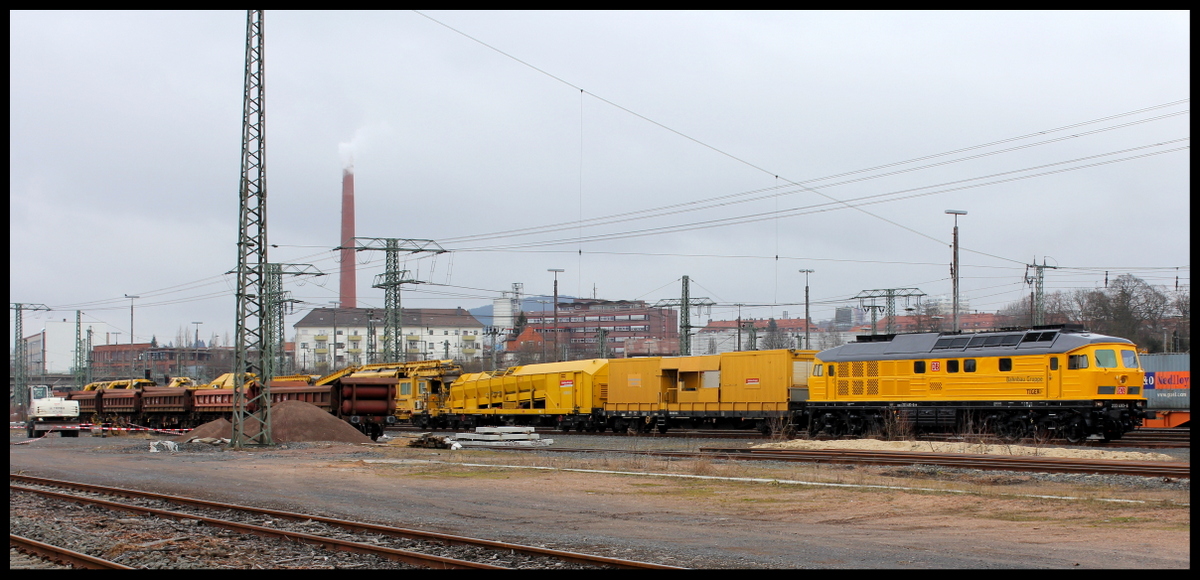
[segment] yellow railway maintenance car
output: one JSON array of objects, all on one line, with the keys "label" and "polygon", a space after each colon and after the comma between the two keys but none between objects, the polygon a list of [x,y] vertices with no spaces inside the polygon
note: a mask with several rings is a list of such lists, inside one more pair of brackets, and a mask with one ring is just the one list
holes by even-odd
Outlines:
[{"label": "yellow railway maintenance car", "polygon": [[777,350],[732,352],[706,356],[615,359],[609,361],[609,383],[603,414],[614,431],[656,429],[663,434],[673,427],[696,428],[756,428],[765,434],[790,430],[796,418],[803,415],[805,403],[809,395],[808,382],[816,351],[781,349]]},{"label": "yellow railway maintenance car", "polygon": [[1062,437],[1074,443],[1088,438],[1117,439],[1152,416],[1142,392],[1143,376],[1134,343],[1126,339],[1092,333],[1072,324],[1019,330],[960,334],[930,333],[859,337],[859,341],[819,352],[811,372],[807,410],[810,434],[852,435],[893,430],[953,430],[966,433],[991,431],[1009,440],[1024,437]]},{"label": "yellow railway maintenance car", "polygon": [[464,374],[452,383],[437,413],[413,422],[422,426],[464,429],[488,425],[515,425],[548,426],[566,430],[597,430],[603,427],[596,412],[602,408],[607,382],[609,361],[603,358],[516,366],[501,371]]}]

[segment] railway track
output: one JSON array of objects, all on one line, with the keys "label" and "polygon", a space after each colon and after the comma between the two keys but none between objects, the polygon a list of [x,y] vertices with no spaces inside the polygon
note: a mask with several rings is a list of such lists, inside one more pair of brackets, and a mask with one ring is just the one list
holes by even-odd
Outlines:
[{"label": "railway track", "polygon": [[1093,460],[1041,457],[967,454],[852,450],[787,450],[740,448],[701,448],[695,452],[673,451],[596,449],[592,448],[517,447],[493,447],[489,449],[575,453],[619,453],[666,457],[696,459],[757,460],[875,465],[931,465],[986,470],[1033,471],[1056,473],[1086,473],[1178,478],[1190,478],[1190,463],[1179,462]]},{"label": "railway track", "polygon": [[88,505],[145,516],[195,522],[207,527],[302,543],[328,550],[350,552],[406,564],[413,567],[447,569],[501,569],[518,568],[535,569],[588,568],[611,569],[679,569],[678,567],[473,538],[324,517],[319,516],[112,487],[10,474],[10,508],[12,493],[32,494],[61,501]]},{"label": "railway track", "polygon": [[64,548],[10,533],[10,569],[108,569],[113,570],[134,568]]},{"label": "railway track", "polygon": [[[1122,439],[1108,441],[1094,440],[1077,443],[1070,443],[1064,440],[1053,440],[1054,445],[1090,447],[1130,447],[1151,449],[1156,448],[1190,448],[1190,429],[1139,429],[1125,435]],[[726,430],[674,429],[664,433],[657,432],[634,434],[628,436],[660,438],[693,438],[716,439],[751,439],[766,440],[779,439],[779,437],[765,436],[757,431],[749,430]],[[1022,444],[1046,444],[1046,442],[1033,439],[1003,442],[995,437],[979,435],[971,437],[972,442]],[[965,438],[959,434],[919,434],[915,440],[928,441],[960,441]],[[545,428],[536,428],[537,433],[608,436],[622,434],[609,432],[563,431]],[[389,427],[386,431],[407,432],[425,432],[429,431],[406,426]],[[831,440],[827,437],[819,437],[797,436],[793,439],[818,440]]]}]

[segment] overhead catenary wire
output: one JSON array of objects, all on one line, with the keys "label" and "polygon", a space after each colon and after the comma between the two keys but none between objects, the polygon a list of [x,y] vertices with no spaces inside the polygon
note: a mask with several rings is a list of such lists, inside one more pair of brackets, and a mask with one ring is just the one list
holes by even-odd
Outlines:
[{"label": "overhead catenary wire", "polygon": [[[771,171],[728,152],[693,137],[587,90],[582,87],[553,74],[462,31],[419,11],[413,12],[449,30],[580,92],[585,93],[609,105],[733,160],[771,176],[778,178],[822,196],[855,210],[920,236],[939,241],[933,237],[868,211],[859,205],[853,205],[809,188],[801,183],[781,177],[780,173]],[[1188,98],[1174,101],[1108,116],[1100,119],[1076,123],[1053,129],[995,141],[985,144],[955,150],[950,152],[915,158],[908,161],[876,166],[876,169],[970,150],[1018,140],[1052,132],[1056,132],[1094,123],[1190,102]],[[1164,116],[1183,114],[1176,112]]]}]

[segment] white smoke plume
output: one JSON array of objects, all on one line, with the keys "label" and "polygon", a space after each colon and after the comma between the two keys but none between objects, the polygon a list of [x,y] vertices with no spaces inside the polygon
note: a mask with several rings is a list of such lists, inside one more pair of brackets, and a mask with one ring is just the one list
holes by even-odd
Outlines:
[{"label": "white smoke plume", "polygon": [[348,172],[353,173],[353,159],[354,145],[351,143],[339,143],[339,153],[342,163],[342,167]]}]

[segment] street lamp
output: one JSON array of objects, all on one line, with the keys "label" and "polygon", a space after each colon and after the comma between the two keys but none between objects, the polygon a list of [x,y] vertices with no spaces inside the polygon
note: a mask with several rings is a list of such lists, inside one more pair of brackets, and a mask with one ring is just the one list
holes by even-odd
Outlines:
[{"label": "street lamp", "polygon": [[811,350],[810,336],[809,331],[810,324],[809,303],[809,277],[808,275],[814,272],[814,270],[808,269],[802,269],[798,272],[804,273],[806,282],[805,287],[805,349]]},{"label": "street lamp", "polygon": [[133,357],[134,349],[133,345],[134,341],[134,304],[133,300],[141,297],[137,296],[125,294],[124,297],[131,299],[131,329],[130,336],[131,340],[130,359],[131,357],[130,366],[130,379],[134,378],[134,366]]},{"label": "street lamp", "polygon": [[959,329],[959,323],[958,319],[959,309],[959,257],[958,226],[957,222],[958,216],[967,214],[967,210],[957,210],[947,209],[944,213],[954,215],[953,244],[953,263],[952,268],[953,288],[952,317],[953,325],[952,332],[958,333]]},{"label": "street lamp", "polygon": [[558,333],[558,291],[557,274],[566,271],[563,269],[551,268],[546,271],[554,273],[554,294],[553,315],[554,325],[553,329],[554,345],[554,361],[558,363],[560,356],[559,352]]}]

